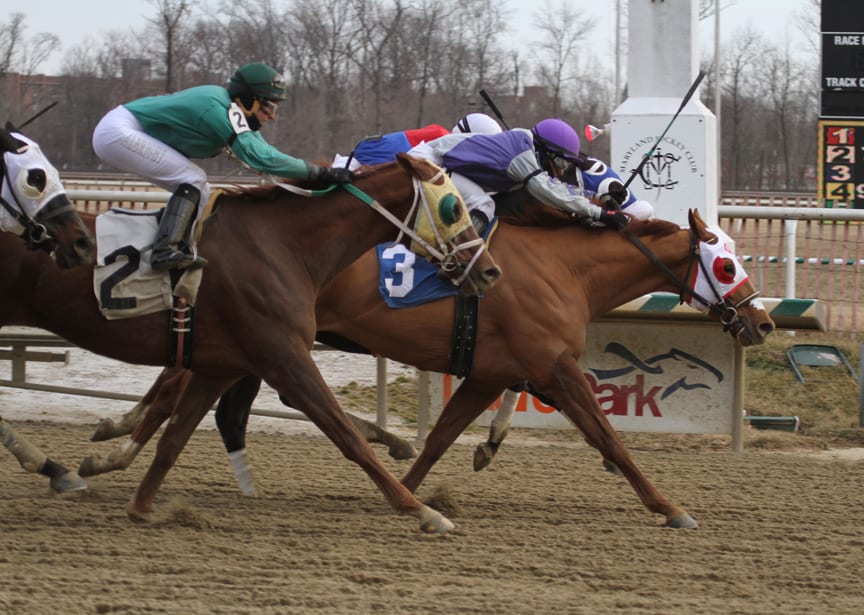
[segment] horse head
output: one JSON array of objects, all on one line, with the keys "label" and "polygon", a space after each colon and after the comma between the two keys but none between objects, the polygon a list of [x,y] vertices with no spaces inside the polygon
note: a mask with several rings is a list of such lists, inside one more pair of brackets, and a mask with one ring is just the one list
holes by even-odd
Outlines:
[{"label": "horse head", "polygon": [[400,153],[397,157],[397,163],[415,178],[415,206],[412,210],[414,222],[411,238],[411,250],[420,255],[438,262],[443,276],[459,287],[461,294],[477,295],[487,291],[501,278],[501,270],[487,250],[483,241],[477,234],[472,224],[464,200],[448,175],[438,166],[428,161]]},{"label": "horse head", "polygon": [[94,250],[93,238],[82,223],[62,185],[57,171],[44,155],[36,143],[13,130],[8,123],[5,129],[0,129],[0,152],[2,156],[2,187],[0,191],[0,230],[11,232],[23,238],[30,248],[44,250],[50,254],[61,268],[66,268],[88,263]]},{"label": "horse head", "polygon": [[691,275],[690,288],[688,303],[700,311],[707,312],[718,321],[744,346],[762,344],[776,326],[758,298],[759,294],[735,254],[733,241],[722,229],[709,227],[694,209],[688,213],[692,242],[697,246],[698,264]]}]

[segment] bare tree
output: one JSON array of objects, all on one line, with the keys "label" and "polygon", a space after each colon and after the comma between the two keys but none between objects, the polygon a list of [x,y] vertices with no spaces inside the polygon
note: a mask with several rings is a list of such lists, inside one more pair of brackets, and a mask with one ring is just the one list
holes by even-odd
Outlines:
[{"label": "bare tree", "polygon": [[752,103],[749,99],[748,92],[752,92],[757,80],[751,71],[754,64],[766,51],[766,44],[763,37],[752,29],[745,29],[735,35],[728,50],[723,53],[724,62],[721,68],[725,83],[724,113],[727,121],[723,125],[726,138],[721,141],[726,144],[722,152],[722,158],[728,161],[723,176],[728,178],[728,183],[734,186],[740,185],[743,179],[742,171],[746,163],[744,152],[744,140],[749,131],[745,119],[752,116]]},{"label": "bare tree", "polygon": [[[372,93],[373,119],[374,133],[383,132],[383,108],[385,96],[385,83],[388,83],[391,89],[398,89],[400,78],[396,69],[400,65],[399,58],[402,54],[398,35],[405,13],[401,0],[396,0],[392,8],[385,6],[383,2],[376,0],[357,0],[354,5],[354,9],[359,29],[358,33],[360,41],[356,54],[351,57],[357,68],[361,84],[370,84]],[[360,91],[366,91],[366,87],[360,87]]]},{"label": "bare tree", "polygon": [[271,0],[253,0],[241,4],[224,2],[220,12],[229,19],[223,19],[222,41],[224,45],[226,38],[232,65],[238,66],[253,61],[259,61],[280,69],[285,65],[288,46],[290,13],[279,12]]},{"label": "bare tree", "polygon": [[56,35],[47,33],[39,33],[29,39],[25,38],[26,27],[26,16],[21,13],[12,13],[9,23],[0,23],[0,74],[14,71],[27,75],[35,74],[39,67],[55,52],[61,48],[60,40]]},{"label": "bare tree", "polygon": [[563,91],[566,83],[574,79],[574,66],[579,48],[590,32],[594,29],[596,21],[589,17],[584,17],[581,11],[573,9],[563,1],[554,6],[547,0],[543,9],[535,14],[534,24],[538,31],[542,33],[542,39],[538,42],[534,53],[535,67],[538,82],[547,88],[550,94],[552,115],[559,115],[561,111]]},{"label": "bare tree", "polygon": [[416,64],[410,76],[417,99],[417,104],[414,114],[413,125],[420,126],[427,123],[426,104],[436,85],[440,82],[442,41],[446,23],[457,8],[455,2],[441,2],[437,0],[422,0],[404,21],[404,27],[400,35],[408,55],[413,58]]},{"label": "bare tree", "polygon": [[164,92],[172,92],[180,88],[180,80],[183,70],[182,63],[188,59],[182,52],[184,45],[184,27],[190,18],[192,9],[190,0],[148,0],[157,12],[156,16],[147,20],[154,28],[160,37],[163,45],[162,53],[165,75]]},{"label": "bare tree", "polygon": [[306,102],[324,110],[323,116],[324,126],[316,125],[313,117],[303,117],[302,133],[305,141],[317,152],[332,151],[334,142],[338,144],[339,136],[349,129],[344,110],[351,102],[347,97],[354,57],[357,49],[359,30],[350,0],[297,0],[289,13],[289,36],[293,75],[303,86],[312,98]]}]

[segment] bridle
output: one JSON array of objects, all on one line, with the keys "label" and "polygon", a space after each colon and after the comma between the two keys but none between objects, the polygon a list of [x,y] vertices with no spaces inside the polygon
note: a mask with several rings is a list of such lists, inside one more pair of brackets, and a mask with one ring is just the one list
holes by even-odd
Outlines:
[{"label": "bridle", "polygon": [[[49,211],[40,212],[38,215],[41,221],[37,221],[35,217],[28,214],[18,197],[5,160],[6,153],[15,153],[7,151],[0,157],[0,170],[2,170],[2,181],[0,181],[0,204],[23,229],[20,235],[25,241],[28,247],[32,249],[42,249],[50,251],[56,238],[52,237],[44,222],[66,213],[75,210],[71,202],[59,207],[53,208]],[[3,197],[2,190],[4,181],[9,187],[9,192],[15,204]]]},{"label": "bridle", "polygon": [[[729,294],[722,297],[703,259],[698,239],[693,228],[689,228],[689,258],[687,270],[683,280],[679,277],[664,263],[637,237],[625,226],[621,231],[622,235],[643,253],[678,289],[680,303],[690,303],[695,299],[712,315],[723,325],[723,332],[729,331],[735,338],[740,335],[745,326],[739,315],[739,310],[748,305],[759,296],[759,291],[755,291],[736,303],[729,299]],[[695,263],[700,268],[714,295],[717,300],[713,303],[690,287],[687,282],[694,273],[693,268]]]}]

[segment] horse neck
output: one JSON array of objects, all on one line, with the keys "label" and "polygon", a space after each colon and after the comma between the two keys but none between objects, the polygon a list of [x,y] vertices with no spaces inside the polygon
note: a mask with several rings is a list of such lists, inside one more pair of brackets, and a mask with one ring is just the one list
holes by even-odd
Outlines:
[{"label": "horse neck", "polygon": [[84,266],[62,271],[45,252],[28,249],[20,238],[7,233],[0,233],[0,286],[0,326],[11,325],[39,327],[49,329],[48,322],[68,319],[72,324],[78,320],[75,311],[76,298],[87,292],[92,296],[92,267]]},{"label": "horse neck", "polygon": [[[592,304],[594,317],[599,316],[629,301],[653,292],[679,292],[679,288],[659,266],[653,262],[632,243],[622,235],[605,232],[597,236],[597,249],[591,252],[603,262],[598,265],[596,259],[589,272],[584,273],[589,281],[588,297]],[[680,280],[687,283],[686,277],[692,261],[689,230],[683,229],[671,234],[661,235],[644,235],[638,238],[659,261]]]},{"label": "horse neck", "polygon": [[[247,251],[257,254],[262,263],[286,263],[301,259],[313,283],[320,288],[351,263],[379,243],[396,238],[399,231],[393,223],[359,198],[342,188],[337,188],[321,197],[300,197],[284,194],[269,202],[241,202],[237,207],[231,206],[217,216],[223,218],[222,231],[210,232],[205,229],[204,240],[219,241],[236,235],[238,228],[246,229],[243,235]],[[400,220],[404,220],[410,210],[414,196],[413,185],[409,176],[395,165],[390,169],[376,172],[371,178],[359,179],[355,184],[360,190],[371,196],[384,208]]]}]

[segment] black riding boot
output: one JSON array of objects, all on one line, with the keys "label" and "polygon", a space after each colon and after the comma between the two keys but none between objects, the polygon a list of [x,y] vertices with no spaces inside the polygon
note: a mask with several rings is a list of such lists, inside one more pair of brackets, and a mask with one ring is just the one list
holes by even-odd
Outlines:
[{"label": "black riding boot", "polygon": [[153,245],[151,260],[151,266],[153,270],[160,271],[168,269],[183,269],[191,267],[202,267],[207,264],[206,259],[188,254],[182,251],[186,244],[186,235],[196,214],[200,193],[198,189],[188,184],[182,184],[170,198],[163,212]]},{"label": "black riding boot", "polygon": [[484,212],[475,209],[470,211],[469,214],[473,225],[478,235],[482,236],[483,233],[486,229],[490,221]]}]

